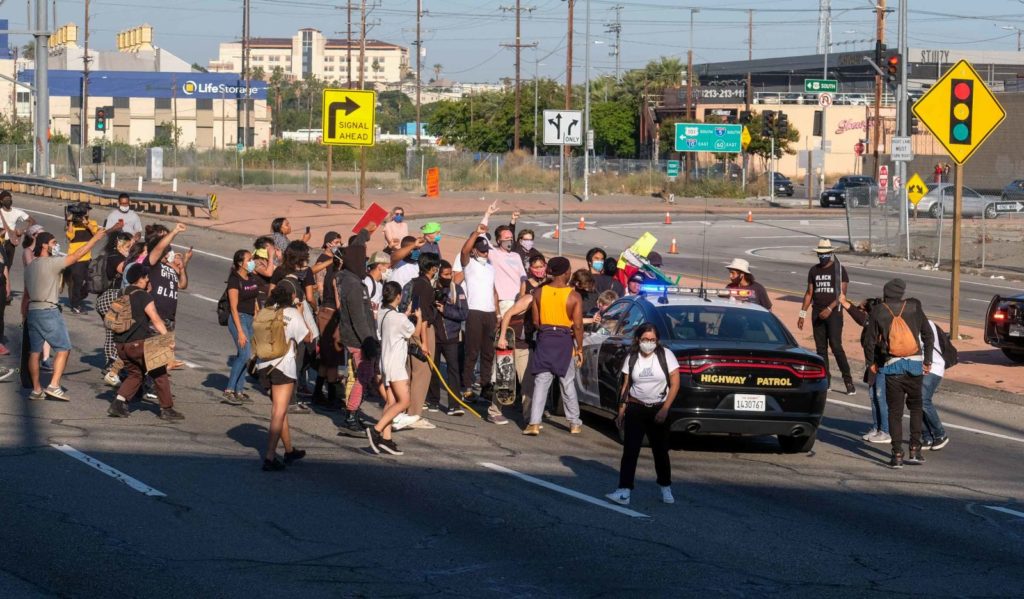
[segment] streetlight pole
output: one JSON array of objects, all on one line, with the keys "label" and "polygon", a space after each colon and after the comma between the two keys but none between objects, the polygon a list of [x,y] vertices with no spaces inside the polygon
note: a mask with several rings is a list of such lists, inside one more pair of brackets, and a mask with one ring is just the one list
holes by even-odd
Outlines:
[{"label": "streetlight pole", "polygon": [[536,163],[536,159],[538,156],[538,116],[539,94],[539,75],[538,75],[540,63],[539,59],[535,60],[534,83],[534,113],[533,136],[533,156]]},{"label": "streetlight pole", "polygon": [[36,91],[35,121],[34,126],[35,142],[34,146],[35,156],[35,175],[42,177],[49,176],[49,141],[48,137],[49,115],[49,96],[47,59],[50,34],[47,19],[47,2],[43,0],[36,0],[36,11],[34,32],[35,42],[35,77],[34,84]]}]

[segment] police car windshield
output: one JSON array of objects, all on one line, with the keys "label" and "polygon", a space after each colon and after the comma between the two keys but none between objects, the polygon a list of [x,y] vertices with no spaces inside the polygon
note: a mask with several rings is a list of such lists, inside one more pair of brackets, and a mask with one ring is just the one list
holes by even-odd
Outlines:
[{"label": "police car windshield", "polygon": [[792,345],[791,338],[779,321],[769,313],[756,310],[723,306],[693,305],[668,305],[659,307],[671,339],[690,341],[714,341],[782,344]]}]

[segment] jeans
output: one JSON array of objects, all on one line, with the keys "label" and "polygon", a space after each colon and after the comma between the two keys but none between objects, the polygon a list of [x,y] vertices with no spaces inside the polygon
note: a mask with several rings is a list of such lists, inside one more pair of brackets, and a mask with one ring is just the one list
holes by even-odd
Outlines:
[{"label": "jeans", "polygon": [[[583,425],[580,416],[580,410],[574,382],[576,371],[575,365],[570,367],[565,377],[559,377],[562,401],[567,421],[572,425]],[[529,424],[541,424],[550,387],[556,376],[550,372],[542,372],[534,376],[534,387],[530,410]]]},{"label": "jeans", "polygon": [[842,343],[843,321],[843,313],[838,309],[833,311],[827,319],[821,321],[815,313],[812,322],[812,328],[816,351],[825,361],[825,369],[830,382],[831,374],[828,353],[830,347],[843,378],[844,382],[852,382],[851,370]]},{"label": "jeans", "polygon": [[925,439],[932,440],[944,438],[946,433],[932,400],[934,394],[941,383],[943,377],[935,374],[929,373],[924,376],[922,386],[922,398],[923,420],[925,431]]},{"label": "jeans", "polygon": [[889,418],[889,425],[893,452],[902,453],[903,428],[902,421],[905,404],[910,413],[910,446],[913,450],[922,446],[922,426],[923,422],[922,399],[922,376],[916,376],[908,374],[888,374],[885,379]]},{"label": "jeans", "polygon": [[872,415],[874,428],[887,434],[889,433],[888,408],[886,397],[886,391],[885,374],[878,371],[874,384],[868,388],[871,399]]},{"label": "jeans", "polygon": [[655,417],[663,404],[648,406],[629,402],[626,407],[623,423],[623,431],[624,437],[623,452],[620,464],[620,476],[618,488],[627,489],[634,489],[635,473],[643,438],[647,436],[653,454],[658,485],[665,487],[671,485],[671,467],[669,457],[669,431],[667,422],[657,423]]},{"label": "jeans", "polygon": [[[438,356],[443,356],[446,368],[444,372],[446,381],[451,390],[457,394],[461,394],[460,376],[461,372],[459,355],[460,347],[460,343],[456,341],[447,343],[437,343],[437,356],[435,356],[435,362],[440,370],[440,361]],[[447,403],[449,409],[454,409],[459,405],[449,396]]]},{"label": "jeans", "polygon": [[228,318],[228,330],[231,337],[236,346],[236,354],[231,363],[231,368],[226,390],[232,390],[240,394],[244,389],[246,366],[252,354],[253,320],[253,315],[239,312],[239,317],[242,327],[242,331],[248,340],[244,346],[238,346],[238,331],[233,318]]},{"label": "jeans", "polygon": [[65,322],[59,309],[55,307],[46,309],[28,309],[26,325],[29,333],[29,349],[31,353],[42,353],[44,342],[49,344],[54,352],[70,351],[72,347]]}]

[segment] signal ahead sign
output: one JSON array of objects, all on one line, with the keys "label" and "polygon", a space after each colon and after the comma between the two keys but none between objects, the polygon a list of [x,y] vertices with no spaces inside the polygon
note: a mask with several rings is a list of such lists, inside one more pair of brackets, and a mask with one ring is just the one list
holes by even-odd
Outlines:
[{"label": "signal ahead sign", "polygon": [[964,164],[1006,117],[1006,113],[979,75],[967,61],[961,60],[948,70],[913,107],[913,112],[938,140],[957,164]]},{"label": "signal ahead sign", "polygon": [[323,93],[322,120],[322,143],[326,145],[357,146],[373,146],[375,139],[375,122],[376,92],[371,90],[325,89]]}]

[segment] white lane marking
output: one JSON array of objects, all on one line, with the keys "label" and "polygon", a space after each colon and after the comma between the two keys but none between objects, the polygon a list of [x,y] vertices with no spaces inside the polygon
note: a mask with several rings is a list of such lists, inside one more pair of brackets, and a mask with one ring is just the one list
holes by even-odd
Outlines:
[{"label": "white lane marking", "polygon": [[997,506],[987,506],[986,504],[985,508],[995,511],[1018,517],[1024,519],[1024,512],[1022,512],[1003,507]]},{"label": "white lane marking", "polygon": [[[226,261],[232,261],[232,258],[227,257],[223,256],[213,253],[198,249],[192,248],[195,253],[201,254],[212,257],[220,259]],[[191,247],[177,244],[172,244],[173,247],[179,248],[187,250]]]},{"label": "white lane marking", "polygon": [[65,218],[61,215],[58,215],[45,212],[27,209],[22,209],[26,212],[34,214],[37,214],[63,220]]},{"label": "white lane marking", "polygon": [[852,284],[864,286],[874,286],[874,284],[865,282],[857,281],[851,281]]},{"label": "white lane marking", "polygon": [[98,460],[81,452],[66,444],[51,444],[52,447],[65,454],[123,483],[136,491],[152,497],[166,497],[166,494]]},{"label": "white lane marking", "polygon": [[746,240],[774,239],[789,239],[796,238],[815,237],[819,236],[815,234],[807,233],[806,234],[788,235],[764,236],[747,236],[740,238]]},{"label": "white lane marking", "polygon": [[217,303],[220,301],[200,294],[192,293],[190,295],[198,299],[213,303]]},{"label": "white lane marking", "polygon": [[967,297],[968,301],[972,301],[982,303],[988,304],[991,303],[991,300],[980,299],[976,298],[968,298]]},{"label": "white lane marking", "polygon": [[[978,429],[955,424],[943,423],[944,427],[978,434],[1015,442],[1024,443],[1024,438],[1015,437],[998,433]],[[864,406],[839,400],[828,398],[828,402],[852,408],[868,411],[872,409],[870,406]],[[909,418],[909,414],[905,414],[903,418]]]},{"label": "white lane marking", "polygon": [[592,497],[547,481],[530,476],[492,463],[481,462],[478,464],[484,467],[501,473],[510,475],[519,479],[591,504],[623,514],[635,518],[648,518],[649,516],[609,502]]}]

